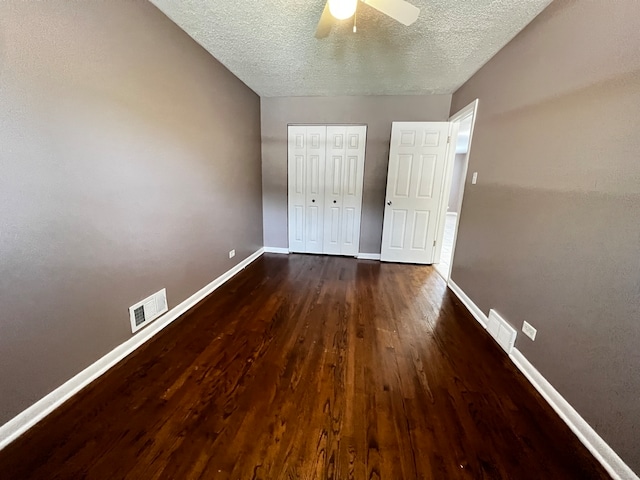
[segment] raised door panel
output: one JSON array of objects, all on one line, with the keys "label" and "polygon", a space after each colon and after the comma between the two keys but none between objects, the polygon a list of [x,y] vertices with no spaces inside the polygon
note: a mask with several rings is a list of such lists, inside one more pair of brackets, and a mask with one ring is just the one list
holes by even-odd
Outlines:
[{"label": "raised door panel", "polygon": [[430,224],[429,220],[430,212],[428,211],[415,210],[413,213],[412,229],[413,228],[411,239],[410,249],[415,252],[416,251],[423,252],[427,250],[428,246],[428,228]]},{"label": "raised door panel", "polygon": [[402,154],[397,156],[397,160],[394,165],[394,175],[391,177],[392,181],[392,189],[393,195],[396,199],[401,198],[409,198],[411,189],[411,184],[413,169],[413,154]]},{"label": "raised door panel", "polygon": [[435,186],[436,177],[437,155],[431,154],[427,155],[420,155],[419,160],[416,197],[420,199],[432,199]]},{"label": "raised door panel", "polygon": [[344,207],[343,212],[342,247],[342,253],[345,255],[357,255],[359,246],[359,226],[356,220],[357,210],[351,207]]},{"label": "raised door panel", "polygon": [[390,221],[390,240],[389,244],[391,249],[403,249],[405,246],[405,242],[407,227],[407,210],[401,209],[393,209],[390,213],[391,220]]},{"label": "raised door panel", "polygon": [[[294,242],[301,245],[304,245],[305,237],[304,229],[305,223],[304,207],[301,205],[295,205],[293,211],[293,228],[291,233],[293,238]],[[303,247],[295,251],[304,251],[304,247]]]},{"label": "raised door panel", "polygon": [[308,154],[306,162],[307,164],[306,170],[307,174],[307,180],[306,184],[308,196],[312,197],[320,195],[322,186],[321,171],[324,165],[324,158],[323,160],[318,153],[314,153],[312,154]]},{"label": "raised door panel", "polygon": [[330,253],[331,248],[335,246],[339,247],[340,237],[340,229],[341,209],[338,207],[330,207],[325,218],[325,253]]}]

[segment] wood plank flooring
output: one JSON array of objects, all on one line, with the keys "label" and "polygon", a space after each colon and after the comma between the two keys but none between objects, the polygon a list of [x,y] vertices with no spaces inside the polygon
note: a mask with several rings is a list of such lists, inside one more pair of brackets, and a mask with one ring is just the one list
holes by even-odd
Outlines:
[{"label": "wood plank flooring", "polygon": [[579,479],[608,478],[605,472],[515,368],[498,347],[467,312],[431,267],[388,264],[337,257],[265,255],[199,305],[0,453],[0,479],[542,479]]}]

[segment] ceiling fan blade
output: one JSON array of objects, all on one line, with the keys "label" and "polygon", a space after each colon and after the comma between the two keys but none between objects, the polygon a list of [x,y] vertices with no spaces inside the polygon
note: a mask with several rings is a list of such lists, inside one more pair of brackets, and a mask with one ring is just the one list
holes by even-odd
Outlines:
[{"label": "ceiling fan blade", "polygon": [[325,5],[323,12],[318,23],[317,29],[315,35],[316,38],[320,39],[324,38],[328,36],[334,23],[334,19],[329,10],[328,1]]},{"label": "ceiling fan blade", "polygon": [[417,19],[420,12],[419,8],[403,0],[361,0],[366,4],[392,18],[406,26],[413,24]]}]

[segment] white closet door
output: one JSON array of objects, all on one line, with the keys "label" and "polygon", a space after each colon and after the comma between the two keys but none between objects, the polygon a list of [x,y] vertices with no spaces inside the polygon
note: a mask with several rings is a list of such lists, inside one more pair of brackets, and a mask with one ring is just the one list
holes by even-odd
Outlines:
[{"label": "white closet door", "polygon": [[447,122],[393,122],[392,129],[383,231],[381,259],[384,261],[433,264],[438,220],[443,195],[445,168],[449,151],[448,140],[451,124]]},{"label": "white closet door", "polygon": [[310,253],[323,253],[324,207],[324,185],[326,149],[326,126],[308,126],[307,130],[306,181],[306,191],[305,252]]},{"label": "white closet door", "polygon": [[324,253],[331,254],[341,254],[341,227],[343,196],[343,178],[345,159],[345,147],[347,126],[327,126],[327,134],[325,197]]},{"label": "white closet door", "polygon": [[289,230],[289,249],[294,252],[311,253],[323,253],[324,207],[324,186],[326,147],[326,126],[290,126],[288,130],[288,170],[289,196],[288,200]]},{"label": "white closet door", "polygon": [[366,135],[366,126],[290,126],[288,130],[288,194],[289,250],[293,252],[310,253],[321,253],[357,256],[359,248],[360,224],[361,219]]},{"label": "white closet door", "polygon": [[306,127],[294,126],[289,126],[288,131],[288,224],[289,250],[295,252],[305,252],[305,210],[306,206],[305,185],[306,143]]},{"label": "white closet door", "polygon": [[347,128],[346,137],[346,152],[342,185],[343,185],[343,198],[341,240],[341,254],[357,256],[359,252],[360,231],[362,208],[363,185],[365,160],[366,126],[353,126]]},{"label": "white closet door", "polygon": [[324,253],[328,254],[349,255],[357,255],[359,248],[360,222],[361,218],[364,168],[364,160],[366,137],[366,126],[327,126],[327,137],[325,197]]}]

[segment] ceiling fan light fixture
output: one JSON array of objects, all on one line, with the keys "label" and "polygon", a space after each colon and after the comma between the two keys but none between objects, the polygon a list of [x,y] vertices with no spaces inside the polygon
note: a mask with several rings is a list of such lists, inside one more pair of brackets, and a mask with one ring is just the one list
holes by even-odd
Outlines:
[{"label": "ceiling fan light fixture", "polygon": [[339,20],[343,20],[347,19],[351,17],[355,14],[356,9],[358,0],[328,0],[329,10],[332,16]]}]

